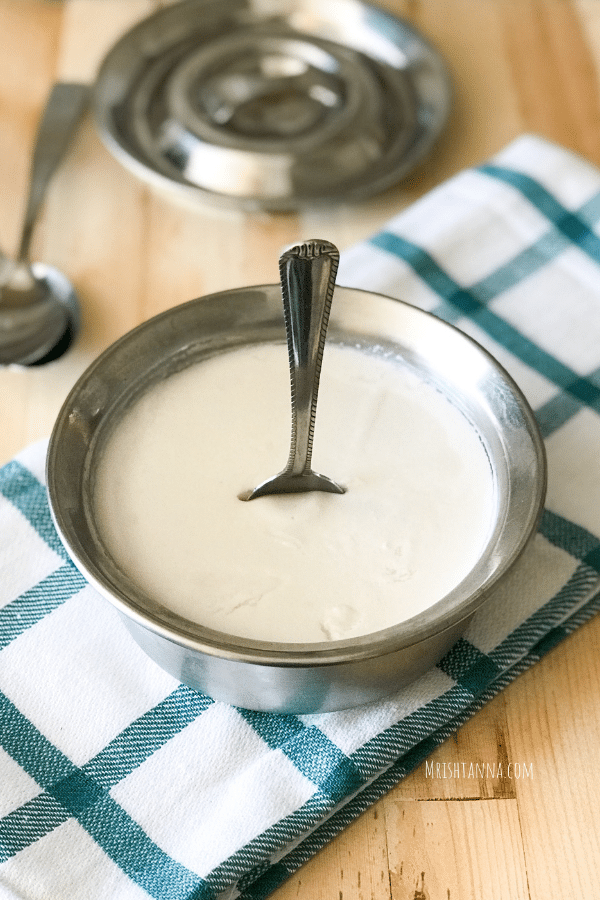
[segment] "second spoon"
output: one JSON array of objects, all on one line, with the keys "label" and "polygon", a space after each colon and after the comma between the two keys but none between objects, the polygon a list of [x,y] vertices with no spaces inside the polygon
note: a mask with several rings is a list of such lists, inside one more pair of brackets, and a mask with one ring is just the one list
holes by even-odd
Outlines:
[{"label": "second spoon", "polygon": [[51,90],[38,130],[32,161],[28,196],[19,249],[15,260],[10,260],[0,252],[0,365],[37,365],[55,359],[67,349],[78,327],[79,305],[74,289],[66,277],[54,267],[38,262],[31,264],[29,258],[29,248],[34,227],[50,181],[65,154],[74,130],[84,111],[89,97],[89,86],[76,83],[57,83]]}]

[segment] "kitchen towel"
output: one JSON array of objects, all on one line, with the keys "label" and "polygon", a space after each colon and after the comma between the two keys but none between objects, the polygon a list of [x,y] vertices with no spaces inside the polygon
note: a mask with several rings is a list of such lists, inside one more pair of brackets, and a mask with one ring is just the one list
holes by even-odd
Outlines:
[{"label": "kitchen towel", "polygon": [[476,616],[465,635],[435,668],[409,687],[383,701],[345,712],[295,717],[244,711],[189,690],[157,667],[132,642],[111,606],[97,595],[70,562],[53,528],[44,487],[45,442],[29,448],[0,471],[0,898],[27,900],[144,900],[208,900],[225,897],[259,900],[267,895],[367,807],[415,767],[471,714],[599,609],[600,554],[600,173],[579,157],[534,136],[522,136],[486,164],[458,174],[396,217],[378,235],[343,253],[337,282],[385,293],[420,306],[458,326],[486,346],[514,376],[532,404],[546,441],[550,486],[539,532],[492,604]]}]

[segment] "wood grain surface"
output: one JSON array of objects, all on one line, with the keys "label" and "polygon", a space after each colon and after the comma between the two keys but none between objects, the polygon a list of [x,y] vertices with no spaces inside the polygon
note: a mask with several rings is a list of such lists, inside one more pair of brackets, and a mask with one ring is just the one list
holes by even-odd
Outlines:
[{"label": "wood grain surface", "polygon": [[[77,140],[54,179],[34,239],[33,256],[66,271],[83,301],[83,329],[69,355],[48,367],[0,370],[0,464],[29,443],[48,435],[62,401],[80,373],[111,342],[140,321],[175,304],[212,291],[278,280],[277,257],[282,246],[304,235],[323,235],[343,248],[371,234],[391,216],[462,167],[481,162],[522,132],[538,132],[600,164],[600,0],[385,0],[387,8],[406,17],[444,52],[454,79],[454,107],[448,129],[426,161],[402,183],[370,201],[299,215],[250,214],[184,207],[157,193],[126,172],[101,145],[90,114],[82,123]],[[600,620],[595,619],[571,636],[469,721],[422,766],[363,815],[272,895],[275,900],[524,900],[587,900],[599,896],[600,726]],[[9,254],[17,247],[35,128],[50,85],[56,78],[93,81],[100,59],[124,30],[165,3],[151,0],[0,0],[0,245]],[[503,777],[494,777],[499,762],[503,762]]]}]

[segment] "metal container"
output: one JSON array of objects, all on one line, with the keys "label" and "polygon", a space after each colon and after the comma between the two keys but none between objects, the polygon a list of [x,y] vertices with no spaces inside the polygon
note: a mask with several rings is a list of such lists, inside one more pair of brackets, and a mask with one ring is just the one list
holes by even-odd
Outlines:
[{"label": "metal container", "polygon": [[335,202],[356,202],[396,184],[427,156],[446,125],[451,103],[450,81],[443,58],[410,24],[374,4],[353,0],[271,0],[265,4],[248,0],[188,0],[165,7],[132,27],[110,50],[100,68],[94,91],[95,116],[101,138],[119,161],[140,178],[187,201],[255,209],[286,210]]},{"label": "metal container", "polygon": [[94,474],[102,445],[121,416],[140,395],[167,376],[222,351],[257,342],[285,341],[279,284],[222,292],[184,304],[145,322],[112,345],[84,373],[67,398],[55,425],[49,447],[47,469],[50,506],[59,534],[75,564],[93,586],[117,608],[134,639],[162,667],[194,689],[242,707],[282,713],[308,713],[337,710],[380,699],[417,678],[437,662],[464,631],[475,612],[486,602],[494,603],[493,589],[512,567],[536,530],[545,495],[546,468],[543,444],[531,409],[513,380],[487,352],[459,330],[410,305],[364,291],[336,287],[327,340],[354,344],[395,356],[441,390],[468,417],[486,447],[493,473],[495,500],[494,525],[478,563],[454,590],[420,614],[397,626],[349,640],[309,644],[283,644],[242,639],[193,624],[146,597],[116,565],[102,544],[94,523]]}]

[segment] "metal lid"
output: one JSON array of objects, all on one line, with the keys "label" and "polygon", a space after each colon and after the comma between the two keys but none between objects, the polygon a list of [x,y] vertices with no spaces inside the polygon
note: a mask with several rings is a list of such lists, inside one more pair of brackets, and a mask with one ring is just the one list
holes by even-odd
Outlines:
[{"label": "metal lid", "polygon": [[355,200],[369,196],[400,180],[426,154],[446,122],[450,99],[449,79],[440,56],[406,23],[376,7],[353,0],[302,0],[292,3],[281,0],[188,0],[165,9],[138,24],[113,47],[101,66],[95,89],[96,118],[102,139],[120,161],[139,176],[164,187],[175,188],[194,199],[208,199],[253,208],[283,210],[324,201]]}]

